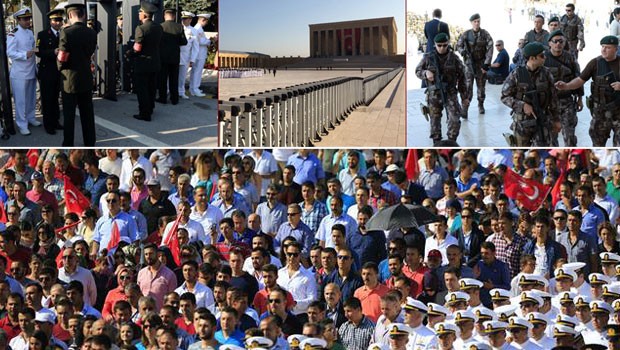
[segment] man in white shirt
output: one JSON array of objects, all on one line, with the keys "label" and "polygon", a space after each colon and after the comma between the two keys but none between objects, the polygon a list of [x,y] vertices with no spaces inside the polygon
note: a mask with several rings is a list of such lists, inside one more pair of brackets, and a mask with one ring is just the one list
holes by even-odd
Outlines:
[{"label": "man in white shirt", "polygon": [[278,275],[277,284],[291,293],[296,303],[295,307],[290,311],[295,315],[307,312],[309,304],[317,298],[317,288],[314,275],[301,266],[301,246],[298,242],[293,242],[285,249],[287,265],[278,271]]},{"label": "man in white shirt", "polygon": [[121,191],[128,192],[131,190],[133,182],[132,181],[133,170],[137,167],[139,167],[143,169],[145,173],[145,178],[144,180],[146,184],[153,176],[153,168],[151,163],[148,159],[141,155],[138,149],[129,149],[127,152],[127,157],[123,160],[121,168],[121,172],[120,176],[119,187]]},{"label": "man in white shirt", "polygon": [[271,153],[267,151],[258,149],[254,149],[249,155],[255,162],[254,168],[254,172],[260,175],[261,179],[260,193],[261,197],[265,197],[266,195],[267,188],[271,183],[278,169],[278,165],[277,162]]},{"label": "man in white shirt", "polygon": [[210,238],[214,233],[214,232],[219,234],[219,223],[224,217],[220,209],[214,206],[208,204],[208,196],[206,188],[204,185],[197,185],[194,190],[194,194],[195,204],[192,208],[189,218],[201,224],[203,228],[205,236],[208,239],[203,243],[208,244],[214,244],[217,242],[211,242]]},{"label": "man in white shirt", "polygon": [[428,253],[432,250],[439,250],[442,254],[442,265],[448,264],[447,251],[447,247],[454,245],[458,245],[457,239],[452,236],[447,234],[447,219],[443,216],[439,216],[439,221],[433,223],[435,235],[431,236],[426,239],[425,250],[425,256],[428,256]]},{"label": "man in white shirt", "polygon": [[90,270],[88,270],[78,265],[78,257],[73,247],[66,247],[62,253],[63,266],[58,271],[58,280],[59,280],[66,284],[74,280],[80,281],[84,287],[84,293],[83,297],[85,305],[93,305],[97,299],[97,287],[93,276]]},{"label": "man in white shirt", "polygon": [[174,291],[179,295],[189,292],[194,294],[196,298],[196,307],[204,307],[210,309],[215,303],[212,290],[207,286],[198,281],[198,263],[192,260],[188,260],[182,263],[182,270],[184,282]]},{"label": "man in white shirt", "polygon": [[[178,206],[178,214],[180,217],[178,224],[178,228],[184,228],[188,231],[189,237],[189,242],[205,242],[212,238],[208,238],[205,233],[203,226],[198,222],[190,218],[191,209],[191,205],[186,201],[181,201]],[[174,221],[167,223],[162,236],[162,240],[160,245],[165,245],[171,232],[171,230],[174,225]]]},{"label": "man in white shirt", "polygon": [[405,312],[404,321],[411,329],[409,337],[409,341],[407,345],[407,349],[414,350],[421,350],[425,349],[431,345],[437,343],[437,338],[434,332],[432,331],[422,323],[427,312],[427,307],[420,301],[407,296],[407,301],[403,308]]}]

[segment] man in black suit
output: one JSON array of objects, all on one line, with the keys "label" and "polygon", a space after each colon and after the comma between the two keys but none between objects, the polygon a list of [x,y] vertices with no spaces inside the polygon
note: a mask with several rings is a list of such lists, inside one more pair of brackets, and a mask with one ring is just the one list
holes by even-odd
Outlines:
[{"label": "man in black suit", "polygon": [[63,86],[62,94],[63,100],[64,128],[64,139],[62,145],[66,147],[74,147],[74,133],[75,111],[76,105],[79,109],[84,143],[88,147],[94,146],[96,140],[94,117],[94,109],[92,99],[92,74],[90,68],[91,58],[96,48],[97,40],[95,31],[86,26],[86,6],[82,4],[70,4],[65,7],[68,21],[70,25],[61,30],[60,35],[57,62],[61,75]]},{"label": "man in black suit", "polygon": [[36,46],[37,48],[36,54],[40,59],[38,66],[38,74],[43,112],[43,121],[44,127],[47,133],[52,135],[56,134],[56,130],[61,130],[62,127],[59,121],[60,113],[58,98],[60,91],[60,74],[56,62],[56,57],[58,53],[58,49],[60,32],[63,22],[63,15],[65,11],[62,9],[56,9],[46,13],[50,21],[50,28],[42,31],[37,34]]},{"label": "man in black suit", "polygon": [[161,69],[160,71],[158,93],[159,97],[156,101],[165,104],[167,101],[167,90],[169,90],[171,103],[174,105],[178,104],[179,98],[178,84],[180,55],[180,46],[188,45],[187,39],[185,35],[183,26],[179,23],[175,22],[176,14],[176,10],[170,8],[164,10],[164,16],[165,22],[161,24],[163,31],[160,47]]},{"label": "man in black suit", "polygon": [[153,22],[153,14],[157,11],[157,7],[150,3],[142,2],[139,14],[139,18],[142,24],[135,29],[135,43],[133,47],[134,55],[134,87],[138,98],[139,108],[139,114],[133,116],[134,118],[145,121],[151,121],[151,117],[153,112],[156,92],[157,88],[157,74],[160,70],[161,66],[159,47],[162,38],[163,30],[160,24]]},{"label": "man in black suit", "polygon": [[458,240],[458,244],[462,251],[465,260],[464,262],[467,266],[471,267],[475,266],[480,259],[481,245],[484,240],[484,233],[479,229],[477,224],[474,219],[474,211],[469,208],[464,208],[461,213],[462,226],[454,232],[453,236]]},{"label": "man in black suit", "polygon": [[441,21],[442,13],[441,9],[435,9],[433,12],[433,19],[425,24],[424,32],[427,39],[427,45],[426,52],[429,53],[435,50],[434,41],[435,36],[440,33],[445,33],[450,36],[448,24]]}]

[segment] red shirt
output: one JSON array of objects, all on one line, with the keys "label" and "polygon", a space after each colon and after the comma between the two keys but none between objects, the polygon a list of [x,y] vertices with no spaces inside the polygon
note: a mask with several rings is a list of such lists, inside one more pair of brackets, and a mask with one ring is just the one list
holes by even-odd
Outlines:
[{"label": "red shirt", "polygon": [[371,289],[366,286],[363,286],[359,288],[354,292],[354,296],[360,300],[363,314],[370,319],[371,319],[375,324],[382,313],[381,311],[380,298],[391,290],[384,284],[379,283],[375,288]]},{"label": "red shirt", "polygon": [[26,198],[35,203],[41,206],[46,205],[51,205],[55,212],[58,213],[58,202],[54,194],[46,190],[38,194],[34,189],[26,192]]},{"label": "red shirt", "polygon": [[7,314],[4,318],[0,319],[0,328],[2,328],[7,334],[7,341],[9,341],[13,338],[19,335],[21,331],[18,323],[14,325],[11,324]]},{"label": "red shirt", "polygon": [[228,261],[230,252],[234,247],[240,249],[243,255],[244,259],[250,255],[251,249],[247,244],[243,242],[237,241],[230,245],[224,242],[220,242],[215,244],[217,250],[224,260]]},{"label": "red shirt", "polygon": [[[394,289],[394,284],[395,276],[391,276],[390,278],[385,281],[386,286],[390,289]],[[415,298],[415,296],[414,294],[417,289],[417,288],[418,287],[414,288],[414,284],[412,280],[410,291],[410,296]],[[404,276],[408,278],[406,275]],[[404,273],[404,268],[403,271]]]},{"label": "red shirt", "polygon": [[192,335],[196,334],[196,333],[193,322],[191,322],[187,324],[182,316],[181,316],[176,319],[175,324],[178,328],[185,330],[187,333]]},{"label": "red shirt", "polygon": [[[258,315],[262,315],[264,313],[268,311],[268,293],[266,289],[261,289],[255,296],[253,300],[253,305],[255,310],[257,311]],[[286,310],[290,310],[294,307],[295,303],[291,293],[287,291],[287,299]]]},{"label": "red shirt", "polygon": [[101,309],[103,319],[108,320],[113,318],[113,308],[116,302],[120,300],[127,300],[127,296],[124,293],[124,288],[120,286],[116,288],[109,291],[106,296],[102,310]]},{"label": "red shirt", "polygon": [[409,265],[405,265],[402,270],[404,275],[414,282],[411,285],[411,289],[410,293],[412,297],[417,298],[423,291],[423,281],[424,275],[427,271],[431,271],[427,266],[421,265],[414,271],[411,270]]},{"label": "red shirt", "polygon": [[9,256],[4,252],[0,252],[4,256],[7,258],[6,273],[10,274],[10,268],[13,261],[20,261],[26,264],[29,264],[32,254],[32,250],[29,248],[19,245],[18,245],[15,252]]},{"label": "red shirt", "polygon": [[52,335],[58,339],[66,343],[71,339],[71,336],[68,330],[63,329],[60,325],[61,324],[55,324],[52,331]]},{"label": "red shirt", "polygon": [[83,171],[77,168],[70,164],[69,164],[66,169],[64,173],[59,170],[61,169],[56,168],[54,176],[62,181],[65,174],[71,182],[79,188],[84,184],[84,178]]}]

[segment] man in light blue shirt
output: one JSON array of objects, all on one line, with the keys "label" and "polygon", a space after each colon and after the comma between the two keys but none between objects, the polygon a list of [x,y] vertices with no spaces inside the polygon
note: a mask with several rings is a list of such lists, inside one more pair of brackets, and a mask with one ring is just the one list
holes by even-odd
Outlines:
[{"label": "man in light blue shirt", "polygon": [[[120,241],[126,241],[132,243],[139,239],[137,235],[138,230],[135,220],[128,214],[122,211],[120,205],[120,196],[118,192],[107,192],[106,199],[109,211],[108,216],[103,216],[97,221],[93,235],[93,241],[91,249],[91,257],[94,258],[105,249],[107,249],[111,239],[113,226],[116,225],[119,231]],[[117,242],[114,247],[119,244]],[[112,253],[108,250],[108,254]]]},{"label": "man in light blue shirt", "polygon": [[326,177],[320,160],[312,153],[307,149],[300,149],[298,152],[290,156],[287,165],[292,165],[296,168],[295,176],[293,180],[296,183],[300,185],[309,180],[315,184]]}]

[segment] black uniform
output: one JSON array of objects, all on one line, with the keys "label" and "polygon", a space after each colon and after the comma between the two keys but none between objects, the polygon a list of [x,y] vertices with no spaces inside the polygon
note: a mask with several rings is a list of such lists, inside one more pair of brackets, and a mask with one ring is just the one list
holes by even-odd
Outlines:
[{"label": "black uniform", "polygon": [[92,75],[90,67],[91,58],[96,48],[97,41],[95,31],[89,28],[82,22],[78,22],[61,30],[59,45],[59,50],[69,54],[68,58],[64,62],[59,60],[58,65],[63,86],[62,94],[63,98],[64,132],[63,146],[71,148],[74,144],[74,130],[75,108],[79,107],[84,142],[85,146],[95,146],[95,131],[94,114],[92,98]]},{"label": "black uniform", "polygon": [[50,134],[55,134],[55,130],[60,127],[59,119],[60,117],[60,111],[58,102],[58,98],[60,91],[60,73],[57,66],[55,50],[59,45],[59,39],[60,31],[57,35],[52,28],[37,33],[36,45],[39,51],[35,54],[41,59],[38,65],[38,74],[43,113],[43,122],[45,130]]},{"label": "black uniform", "polygon": [[162,103],[166,103],[167,97],[167,90],[170,90],[170,95],[171,103],[175,105],[179,102],[178,81],[179,75],[180,47],[188,44],[186,36],[185,38],[184,30],[182,25],[171,20],[168,20],[161,24],[163,31],[160,47],[161,69],[160,71],[158,93],[159,97],[157,101]]},{"label": "black uniform", "polygon": [[157,87],[157,74],[160,70],[161,66],[159,47],[163,31],[162,26],[147,18],[140,26],[136,27],[135,34],[135,43],[142,47],[139,52],[135,52],[134,65],[134,88],[138,97],[139,109],[139,114],[133,117],[150,122],[153,111],[155,98]]}]

